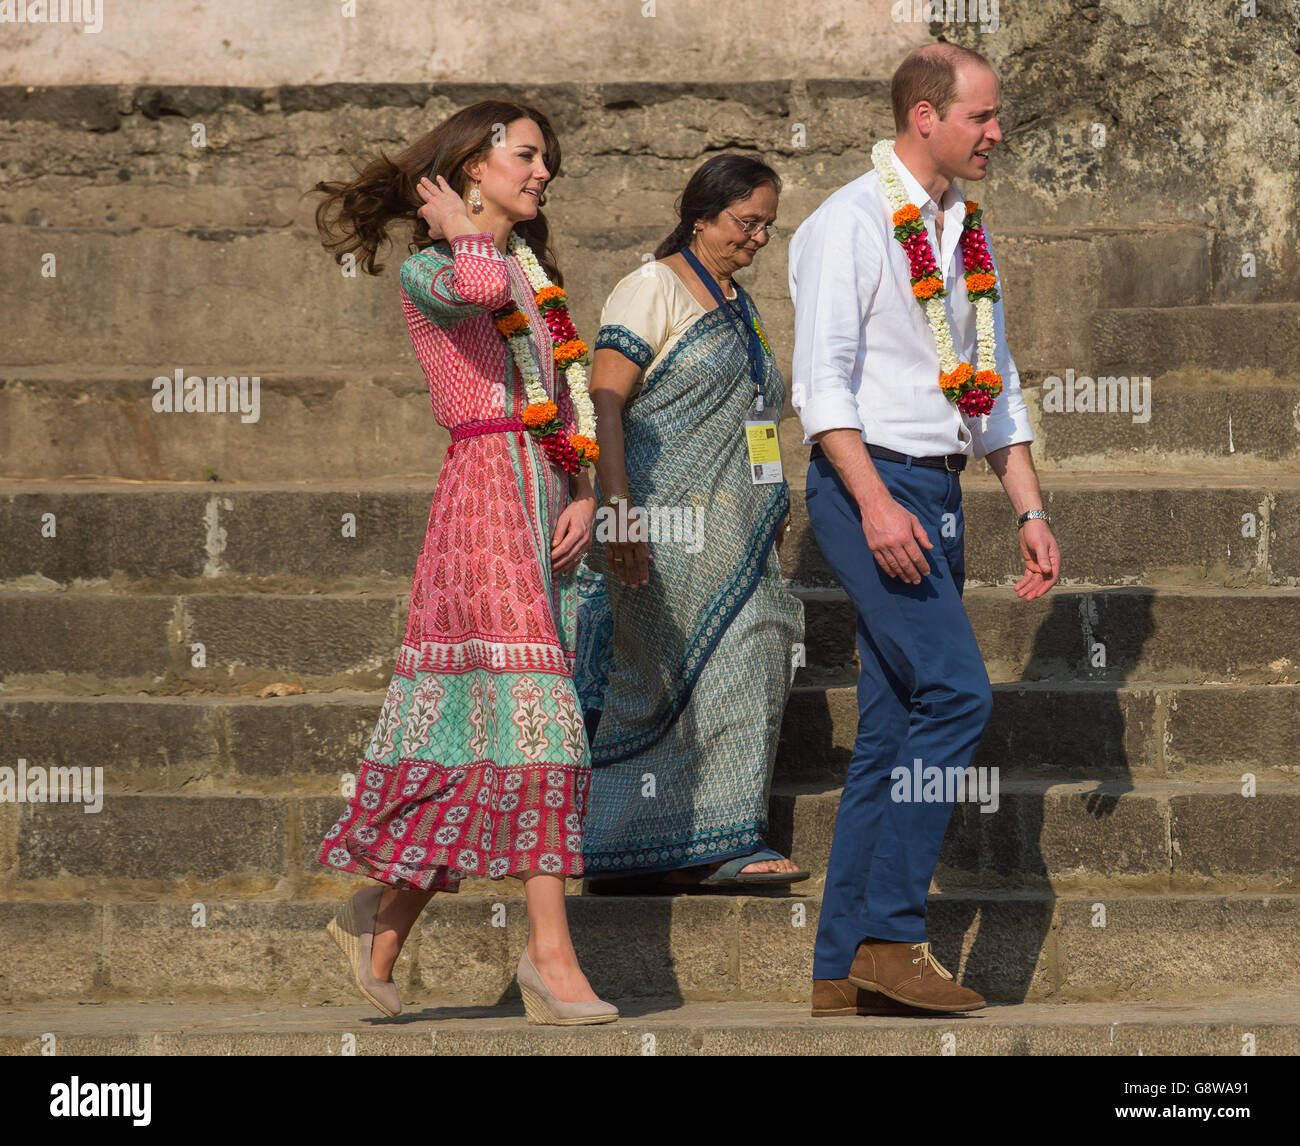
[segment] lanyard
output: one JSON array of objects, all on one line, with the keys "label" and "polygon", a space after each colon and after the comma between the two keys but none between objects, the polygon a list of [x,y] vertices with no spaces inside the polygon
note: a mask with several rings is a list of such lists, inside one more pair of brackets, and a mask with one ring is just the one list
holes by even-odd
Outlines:
[{"label": "lanyard", "polygon": [[737,293],[745,321],[739,321],[730,303],[722,293],[717,282],[688,247],[682,247],[681,253],[728,316],[731,323],[746,343],[751,378],[754,383],[756,408],[761,412],[764,407],[763,391],[764,373],[764,357],[761,343],[750,315],[745,293],[737,283]]}]

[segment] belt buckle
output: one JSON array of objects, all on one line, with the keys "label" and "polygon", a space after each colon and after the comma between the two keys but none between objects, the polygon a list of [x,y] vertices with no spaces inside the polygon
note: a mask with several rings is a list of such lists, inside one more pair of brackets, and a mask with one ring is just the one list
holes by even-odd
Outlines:
[{"label": "belt buckle", "polygon": [[953,473],[957,473],[961,472],[960,468],[953,467],[949,463],[949,458],[957,455],[944,455],[944,468],[946,472]]}]

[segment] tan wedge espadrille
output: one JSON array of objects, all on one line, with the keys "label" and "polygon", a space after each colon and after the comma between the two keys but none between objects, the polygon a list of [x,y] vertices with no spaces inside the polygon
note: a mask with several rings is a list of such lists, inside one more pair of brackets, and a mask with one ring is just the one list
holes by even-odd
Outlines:
[{"label": "tan wedge espadrille", "polygon": [[564,1002],[554,996],[529,958],[525,949],[520,958],[516,976],[525,1005],[528,1024],[565,1025],[588,1025],[616,1021],[620,1015],[617,1007],[604,1001]]},{"label": "tan wedge espadrille", "polygon": [[334,918],[327,924],[326,931],[342,950],[349,964],[355,983],[363,995],[387,1016],[392,1017],[401,1012],[402,1004],[393,980],[380,981],[374,974],[371,967],[374,927],[383,888],[379,883],[362,888],[341,904]]}]

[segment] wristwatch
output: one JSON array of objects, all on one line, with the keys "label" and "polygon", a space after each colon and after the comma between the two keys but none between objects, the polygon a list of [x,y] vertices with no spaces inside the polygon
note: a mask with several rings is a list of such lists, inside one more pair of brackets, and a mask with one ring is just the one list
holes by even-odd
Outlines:
[{"label": "wristwatch", "polygon": [[1029,520],[1039,519],[1045,521],[1049,526],[1052,520],[1046,510],[1041,509],[1033,509],[1019,515],[1016,520],[1017,528],[1021,527]]},{"label": "wristwatch", "polygon": [[618,502],[629,500],[629,493],[619,493],[608,496],[602,504],[607,507],[616,507]]}]

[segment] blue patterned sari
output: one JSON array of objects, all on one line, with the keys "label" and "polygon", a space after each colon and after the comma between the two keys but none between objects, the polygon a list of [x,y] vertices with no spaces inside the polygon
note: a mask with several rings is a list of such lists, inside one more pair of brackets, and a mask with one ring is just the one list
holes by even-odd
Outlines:
[{"label": "blue patterned sari", "polygon": [[[742,427],[754,395],[745,347],[721,307],[698,318],[650,373],[622,416],[628,478],[634,504],[682,510],[680,540],[670,538],[648,539],[653,560],[648,584],[632,590],[607,577],[605,548],[598,539],[579,573],[578,658],[574,679],[585,711],[600,713],[592,748],[592,787],[584,832],[584,870],[587,875],[643,873],[713,863],[763,848],[770,784],[782,714],[793,678],[792,651],[804,634],[803,604],[784,589],[774,539],[790,505],[787,484],[753,485]],[[623,325],[605,325],[599,332],[595,348],[612,347],[643,367],[655,356],[653,348]],[[785,401],[785,383],[770,353],[763,354],[766,413],[779,420]]]}]

